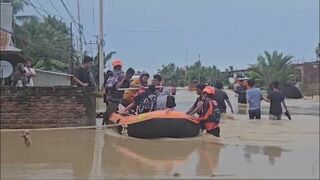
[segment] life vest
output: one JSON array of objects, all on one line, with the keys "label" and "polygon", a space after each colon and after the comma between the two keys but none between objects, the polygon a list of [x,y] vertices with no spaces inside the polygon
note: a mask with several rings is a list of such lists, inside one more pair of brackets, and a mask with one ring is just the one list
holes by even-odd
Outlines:
[{"label": "life vest", "polygon": [[107,90],[114,89],[116,84],[121,81],[122,78],[124,78],[124,72],[120,71],[115,72],[115,70],[112,74],[112,75],[109,76],[105,84],[105,89]]},{"label": "life vest", "polygon": [[221,117],[220,110],[219,110],[217,102],[214,100],[209,100],[209,106],[207,111],[205,113],[203,108],[202,111],[205,114],[199,115],[201,116],[197,119],[201,122],[201,121],[204,122],[205,127],[207,131],[209,131],[220,126],[217,125],[221,122],[220,121]]}]

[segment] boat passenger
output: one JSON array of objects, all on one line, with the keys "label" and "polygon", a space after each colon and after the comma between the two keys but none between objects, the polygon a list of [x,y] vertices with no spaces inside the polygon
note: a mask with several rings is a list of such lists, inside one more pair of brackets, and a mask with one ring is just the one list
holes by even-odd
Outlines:
[{"label": "boat passenger", "polygon": [[122,62],[120,59],[117,59],[112,62],[113,69],[112,74],[108,79],[105,85],[105,88],[108,92],[106,99],[106,102],[107,106],[102,124],[102,125],[106,124],[109,119],[111,115],[118,107],[122,98],[123,98],[123,94],[124,92],[120,90],[118,90],[123,84],[126,79],[125,77],[126,77],[125,73],[122,70],[123,63]]},{"label": "boat passenger", "polygon": [[155,95],[155,91],[156,89],[154,85],[149,85],[147,90],[143,93],[139,95],[134,98],[134,102],[130,104],[130,105],[126,107],[125,112],[128,112],[132,107],[136,105],[137,106],[137,110],[136,111],[138,114],[150,112],[155,110],[157,96]]}]

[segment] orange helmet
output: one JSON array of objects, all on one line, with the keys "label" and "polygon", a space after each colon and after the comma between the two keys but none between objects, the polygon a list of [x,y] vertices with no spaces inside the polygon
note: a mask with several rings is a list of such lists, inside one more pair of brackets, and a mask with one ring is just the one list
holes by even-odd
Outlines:
[{"label": "orange helmet", "polygon": [[214,88],[210,86],[206,86],[203,90],[203,91],[201,92],[206,93],[210,95],[215,95],[215,89]]},{"label": "orange helmet", "polygon": [[117,66],[122,66],[123,64],[121,60],[119,59],[115,59],[112,63],[113,68],[114,67]]}]

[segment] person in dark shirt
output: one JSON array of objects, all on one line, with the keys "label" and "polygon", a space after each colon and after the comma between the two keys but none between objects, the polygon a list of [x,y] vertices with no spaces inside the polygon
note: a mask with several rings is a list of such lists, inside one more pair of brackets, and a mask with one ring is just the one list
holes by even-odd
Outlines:
[{"label": "person in dark shirt", "polygon": [[226,106],[225,101],[226,101],[230,108],[232,113],[234,113],[234,111],[228,96],[227,93],[222,90],[223,86],[222,82],[220,81],[216,81],[215,85],[216,91],[214,98],[218,104],[218,107],[221,113],[226,113]]},{"label": "person in dark shirt", "polygon": [[235,91],[238,95],[238,103],[243,104],[247,104],[246,97],[246,88],[244,84],[244,81],[243,80],[239,80],[239,84],[236,88],[236,91]]},{"label": "person in dark shirt", "polygon": [[96,86],[96,83],[90,70],[92,66],[93,59],[92,58],[88,56],[84,56],[84,59],[83,64],[76,72],[75,76],[73,78],[75,82],[76,82],[78,87]]},{"label": "person in dark shirt", "polygon": [[289,114],[285,101],[285,97],[282,92],[278,89],[279,87],[279,83],[280,82],[276,81],[272,83],[272,91],[269,92],[267,96],[267,101],[270,102],[269,119],[274,120],[281,120],[282,112],[282,108],[281,103],[282,103],[286,111],[286,114]]},{"label": "person in dark shirt", "polygon": [[145,113],[150,112],[155,110],[156,105],[157,97],[155,93],[156,89],[154,85],[149,85],[146,91],[138,95],[134,98],[134,102],[129,105],[130,106],[126,107],[125,112],[128,112],[132,107],[136,106],[137,111],[136,109],[137,114]]},{"label": "person in dark shirt", "polygon": [[[199,102],[201,102],[203,98],[202,97],[202,93],[203,89],[207,86],[204,84],[200,83],[196,85],[196,91],[197,95],[199,95],[195,102],[194,103],[192,107],[190,107],[190,109],[185,113],[189,115],[191,114],[195,114],[193,112],[197,107]],[[199,111],[198,114],[200,113]]]},{"label": "person in dark shirt", "polygon": [[[199,95],[198,97],[194,103],[186,113],[186,114],[190,115],[196,113],[199,115],[202,113],[202,109],[198,107],[202,106],[204,99],[202,95],[203,95],[203,90],[206,86],[205,84],[201,83],[200,83],[196,85],[196,94]],[[199,125],[201,130],[205,130],[204,122],[200,122]]]}]

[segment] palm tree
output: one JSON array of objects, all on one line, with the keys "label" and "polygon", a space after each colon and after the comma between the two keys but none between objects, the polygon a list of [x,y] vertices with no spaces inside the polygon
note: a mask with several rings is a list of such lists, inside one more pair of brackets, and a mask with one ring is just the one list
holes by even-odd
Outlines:
[{"label": "palm tree", "polygon": [[[97,83],[98,81],[99,83],[99,53],[94,57],[94,60],[93,64],[92,69],[91,71]],[[116,51],[112,51],[110,52],[106,55],[104,55],[104,64],[105,66],[107,62],[111,60],[113,55],[116,54]]]},{"label": "palm tree", "polygon": [[[17,37],[20,37],[20,41],[17,41],[17,46],[23,50],[24,54],[30,57],[33,61],[35,65],[35,68],[46,70],[62,72],[68,72],[68,64],[70,56],[70,39],[68,29],[65,23],[59,20],[52,16],[48,16],[43,19],[43,23],[37,19],[24,20],[15,33]],[[22,31],[18,31],[21,29]]]},{"label": "palm tree", "polygon": [[264,55],[265,56],[259,55],[257,59],[257,64],[251,65],[250,66],[249,77],[256,80],[258,84],[266,88],[270,85],[272,81],[279,81],[281,85],[286,85],[290,83],[290,82],[294,80],[294,69],[292,64],[292,60],[293,56],[289,55],[283,55],[283,53],[279,53],[275,51],[271,54],[265,50]]}]

